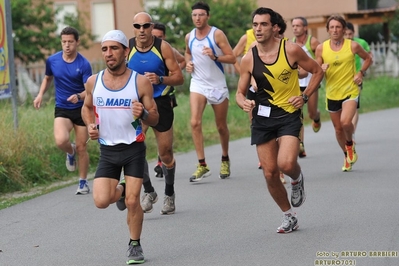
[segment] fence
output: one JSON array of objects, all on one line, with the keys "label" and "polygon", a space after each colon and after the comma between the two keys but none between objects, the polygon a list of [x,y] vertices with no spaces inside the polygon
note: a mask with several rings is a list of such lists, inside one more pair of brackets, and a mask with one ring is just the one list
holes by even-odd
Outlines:
[{"label": "fence", "polygon": [[[387,43],[373,43],[369,46],[373,55],[373,63],[368,72],[371,76],[387,75],[395,77],[399,77],[399,56],[398,43],[394,42]],[[40,85],[44,77],[45,69],[44,64],[32,64],[28,66],[20,65],[17,68],[18,92],[21,100],[25,100],[28,92],[33,97],[38,93]],[[91,62],[93,73],[96,73],[105,67],[104,61],[95,61]],[[225,65],[225,73],[235,78],[237,74],[234,69],[233,65]]]}]

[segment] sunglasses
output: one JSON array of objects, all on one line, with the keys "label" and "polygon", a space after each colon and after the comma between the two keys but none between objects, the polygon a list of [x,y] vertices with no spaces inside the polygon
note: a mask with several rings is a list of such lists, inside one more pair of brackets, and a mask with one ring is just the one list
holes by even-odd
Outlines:
[{"label": "sunglasses", "polygon": [[145,23],[143,24],[135,23],[134,22],[133,27],[137,29],[141,29],[142,26],[144,28],[142,29],[147,29],[154,23]]}]

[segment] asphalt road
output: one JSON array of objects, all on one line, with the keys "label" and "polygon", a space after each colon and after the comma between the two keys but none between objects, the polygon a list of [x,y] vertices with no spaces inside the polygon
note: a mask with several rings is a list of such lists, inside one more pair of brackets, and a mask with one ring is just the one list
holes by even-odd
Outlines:
[{"label": "asphalt road", "polygon": [[[195,169],[196,157],[194,152],[176,155],[177,164],[176,191],[176,214],[168,216],[160,215],[164,183],[163,179],[151,178],[161,199],[154,205],[154,212],[145,215],[141,241],[146,257],[146,265],[301,265],[326,265],[399,266],[399,197],[398,188],[399,108],[361,115],[356,138],[359,160],[348,173],[341,172],[343,156],[336,142],[331,121],[324,122],[319,133],[313,133],[310,127],[306,128],[305,145],[308,156],[299,160],[305,176],[306,202],[297,210],[300,228],[291,234],[277,234],[276,229],[281,223],[281,212],[268,193],[261,170],[257,169],[257,158],[254,147],[250,146],[248,138],[231,142],[230,151],[232,176],[228,179],[220,180],[218,175],[221,152],[219,145],[206,148],[206,158],[213,174],[199,183],[191,183],[187,180]],[[121,212],[113,205],[102,211],[95,207],[91,195],[79,196],[74,195],[77,186],[71,186],[0,211],[0,266],[28,265],[32,266],[63,265],[125,265],[128,234],[125,218],[127,212]],[[287,188],[290,194],[290,184]]]}]

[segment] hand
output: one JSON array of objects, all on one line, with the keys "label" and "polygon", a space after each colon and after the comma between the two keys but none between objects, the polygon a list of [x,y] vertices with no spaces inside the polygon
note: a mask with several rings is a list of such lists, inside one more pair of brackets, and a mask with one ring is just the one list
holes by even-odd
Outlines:
[{"label": "hand", "polygon": [[90,123],[87,127],[89,137],[91,140],[95,140],[99,138],[99,126],[93,123],[91,125]]},{"label": "hand", "polygon": [[305,103],[305,102],[302,96],[293,96],[289,98],[288,102],[292,104],[295,108],[302,108]]},{"label": "hand", "polygon": [[72,95],[67,98],[67,101],[72,103],[74,104],[78,103],[79,100],[77,94],[74,94]]},{"label": "hand", "polygon": [[324,73],[325,71],[326,73],[327,68],[328,70],[329,64],[322,64],[321,67]]},{"label": "hand", "polygon": [[37,95],[33,102],[34,108],[39,109],[41,106],[42,99],[42,95],[38,94],[40,95]]},{"label": "hand", "polygon": [[363,78],[362,74],[356,74],[354,77],[354,83],[358,85],[359,87],[362,83]]},{"label": "hand", "polygon": [[247,111],[247,113],[252,111],[252,110],[255,106],[255,102],[256,101],[252,100],[245,99],[243,103],[243,108],[242,108],[246,113]]},{"label": "hand", "polygon": [[192,61],[188,62],[186,65],[186,69],[187,73],[193,73],[194,71],[194,65]]},{"label": "hand", "polygon": [[144,109],[144,105],[140,102],[136,101],[133,101],[132,106],[132,112],[134,119],[140,118],[142,114]]},{"label": "hand", "polygon": [[156,85],[160,83],[159,78],[160,77],[156,74],[151,72],[144,72],[144,76],[148,78],[152,84]]},{"label": "hand", "polygon": [[212,60],[215,60],[215,56],[212,49],[206,46],[203,46],[202,53],[204,55],[210,56],[208,57]]}]

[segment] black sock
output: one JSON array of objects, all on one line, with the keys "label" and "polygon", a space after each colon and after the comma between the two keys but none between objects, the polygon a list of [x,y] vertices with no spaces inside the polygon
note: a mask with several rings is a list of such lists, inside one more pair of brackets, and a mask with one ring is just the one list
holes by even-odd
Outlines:
[{"label": "black sock", "polygon": [[144,192],[147,193],[153,192],[155,191],[153,185],[152,187],[151,181],[148,181],[143,183],[144,188]]},{"label": "black sock", "polygon": [[169,184],[165,184],[165,195],[169,196],[173,196],[174,192],[174,185],[172,184],[173,185]]},{"label": "black sock", "polygon": [[350,141],[346,141],[346,145],[348,146],[352,146],[353,145],[353,141],[352,140]]},{"label": "black sock", "polygon": [[130,245],[136,245],[136,244],[132,242],[136,242],[138,246],[142,245],[140,243],[140,239],[136,240],[130,239],[129,244]]},{"label": "black sock", "polygon": [[203,166],[207,166],[206,162],[205,161],[205,157],[204,159],[200,159],[198,160],[200,165]]},{"label": "black sock", "polygon": [[225,161],[229,161],[229,156],[228,155],[226,156],[222,156],[222,159],[220,160]]},{"label": "black sock", "polygon": [[319,123],[320,122],[320,118],[312,120],[316,123]]}]

